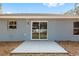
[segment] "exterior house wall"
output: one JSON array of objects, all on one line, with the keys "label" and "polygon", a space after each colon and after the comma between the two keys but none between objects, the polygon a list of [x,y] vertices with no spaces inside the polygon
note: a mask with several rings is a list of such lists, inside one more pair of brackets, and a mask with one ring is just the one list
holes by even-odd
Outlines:
[{"label": "exterior house wall", "polygon": [[[61,19],[50,19],[48,20],[43,19],[39,20],[40,21],[48,21],[48,40],[54,40],[52,41],[57,40],[73,40],[74,41],[79,40],[79,35],[73,35],[73,23],[74,21],[78,21],[78,18],[77,20],[69,19],[63,19],[65,20]],[[37,19],[35,20],[31,19],[33,20],[25,19],[16,19],[17,23],[17,29],[13,30],[8,29],[7,27],[7,23],[9,19],[0,19],[0,41],[10,41],[23,40],[31,40],[31,21],[38,21]]]},{"label": "exterior house wall", "polygon": [[8,29],[8,23],[9,19],[0,19],[0,40],[2,41],[6,41],[4,40],[9,41],[13,41],[18,40],[16,41],[21,40],[25,40],[25,39],[29,40],[30,38],[30,32],[29,34],[30,30],[29,27],[30,29],[30,25],[27,24],[27,21],[29,20],[23,19],[16,19],[17,23],[17,29]]},{"label": "exterior house wall", "polygon": [[54,20],[50,20],[48,24],[48,31],[49,35],[48,33],[49,37],[48,35],[50,41],[51,40],[68,40],[75,41],[79,41],[79,35],[73,35],[73,22],[78,21],[79,21],[79,19],[63,19],[65,20],[61,19],[52,19]]},{"label": "exterior house wall", "polygon": [[55,19],[54,20],[50,20],[48,26],[49,28],[48,29],[49,37],[48,35],[49,39],[50,40],[71,40],[73,35],[73,27],[72,20],[68,20],[58,19],[60,20]]}]

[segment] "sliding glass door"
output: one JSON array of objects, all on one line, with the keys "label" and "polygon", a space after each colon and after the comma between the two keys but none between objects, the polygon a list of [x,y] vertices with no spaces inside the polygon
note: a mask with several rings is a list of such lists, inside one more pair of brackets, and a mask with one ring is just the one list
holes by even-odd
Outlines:
[{"label": "sliding glass door", "polygon": [[39,21],[37,22],[32,22],[32,39],[36,40],[40,40],[47,39],[47,22]]}]

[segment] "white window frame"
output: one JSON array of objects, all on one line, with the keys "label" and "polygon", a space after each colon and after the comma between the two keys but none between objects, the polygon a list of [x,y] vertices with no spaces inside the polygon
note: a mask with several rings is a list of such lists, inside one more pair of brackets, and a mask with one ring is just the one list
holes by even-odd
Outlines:
[{"label": "white window frame", "polygon": [[[10,19],[10,21],[9,19],[7,23],[9,24],[7,24],[8,28],[7,26],[8,30],[16,30],[17,28],[17,21],[14,19]],[[9,26],[10,26],[9,23],[11,21],[16,21],[16,29],[10,29]]]},{"label": "white window frame", "polygon": [[[48,40],[48,21],[31,21],[31,40]],[[34,22],[40,22],[38,23],[43,22],[47,22],[47,39],[32,39],[32,23]],[[40,35],[39,36],[40,38]]]},{"label": "white window frame", "polygon": [[73,35],[77,35],[78,36],[77,34],[74,34],[74,29],[79,29],[79,28],[75,28],[74,26],[74,22],[79,22],[79,21],[74,21],[73,24]]}]

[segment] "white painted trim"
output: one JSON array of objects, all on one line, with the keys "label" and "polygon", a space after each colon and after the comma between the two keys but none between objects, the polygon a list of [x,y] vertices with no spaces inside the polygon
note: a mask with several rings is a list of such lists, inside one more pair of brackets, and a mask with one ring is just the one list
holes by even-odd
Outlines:
[{"label": "white painted trim", "polygon": [[[12,31],[16,31],[17,29],[17,23],[18,23],[16,19],[8,19],[7,22],[7,30]],[[9,26],[10,26],[9,23],[11,21],[16,21],[16,29],[10,29]]]},{"label": "white painted trim", "polygon": [[[38,21],[35,20],[33,21],[31,21],[31,40],[48,40],[48,21],[40,21],[36,20]],[[35,22],[47,22],[47,39],[32,39],[32,23]]]}]

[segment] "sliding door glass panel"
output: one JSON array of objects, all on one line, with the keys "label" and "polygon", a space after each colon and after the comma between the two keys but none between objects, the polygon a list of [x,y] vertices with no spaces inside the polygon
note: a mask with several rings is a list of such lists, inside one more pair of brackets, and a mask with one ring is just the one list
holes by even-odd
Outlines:
[{"label": "sliding door glass panel", "polygon": [[32,39],[39,39],[39,22],[33,22],[32,25]]},{"label": "sliding door glass panel", "polygon": [[40,22],[40,39],[47,39],[47,22]]}]

